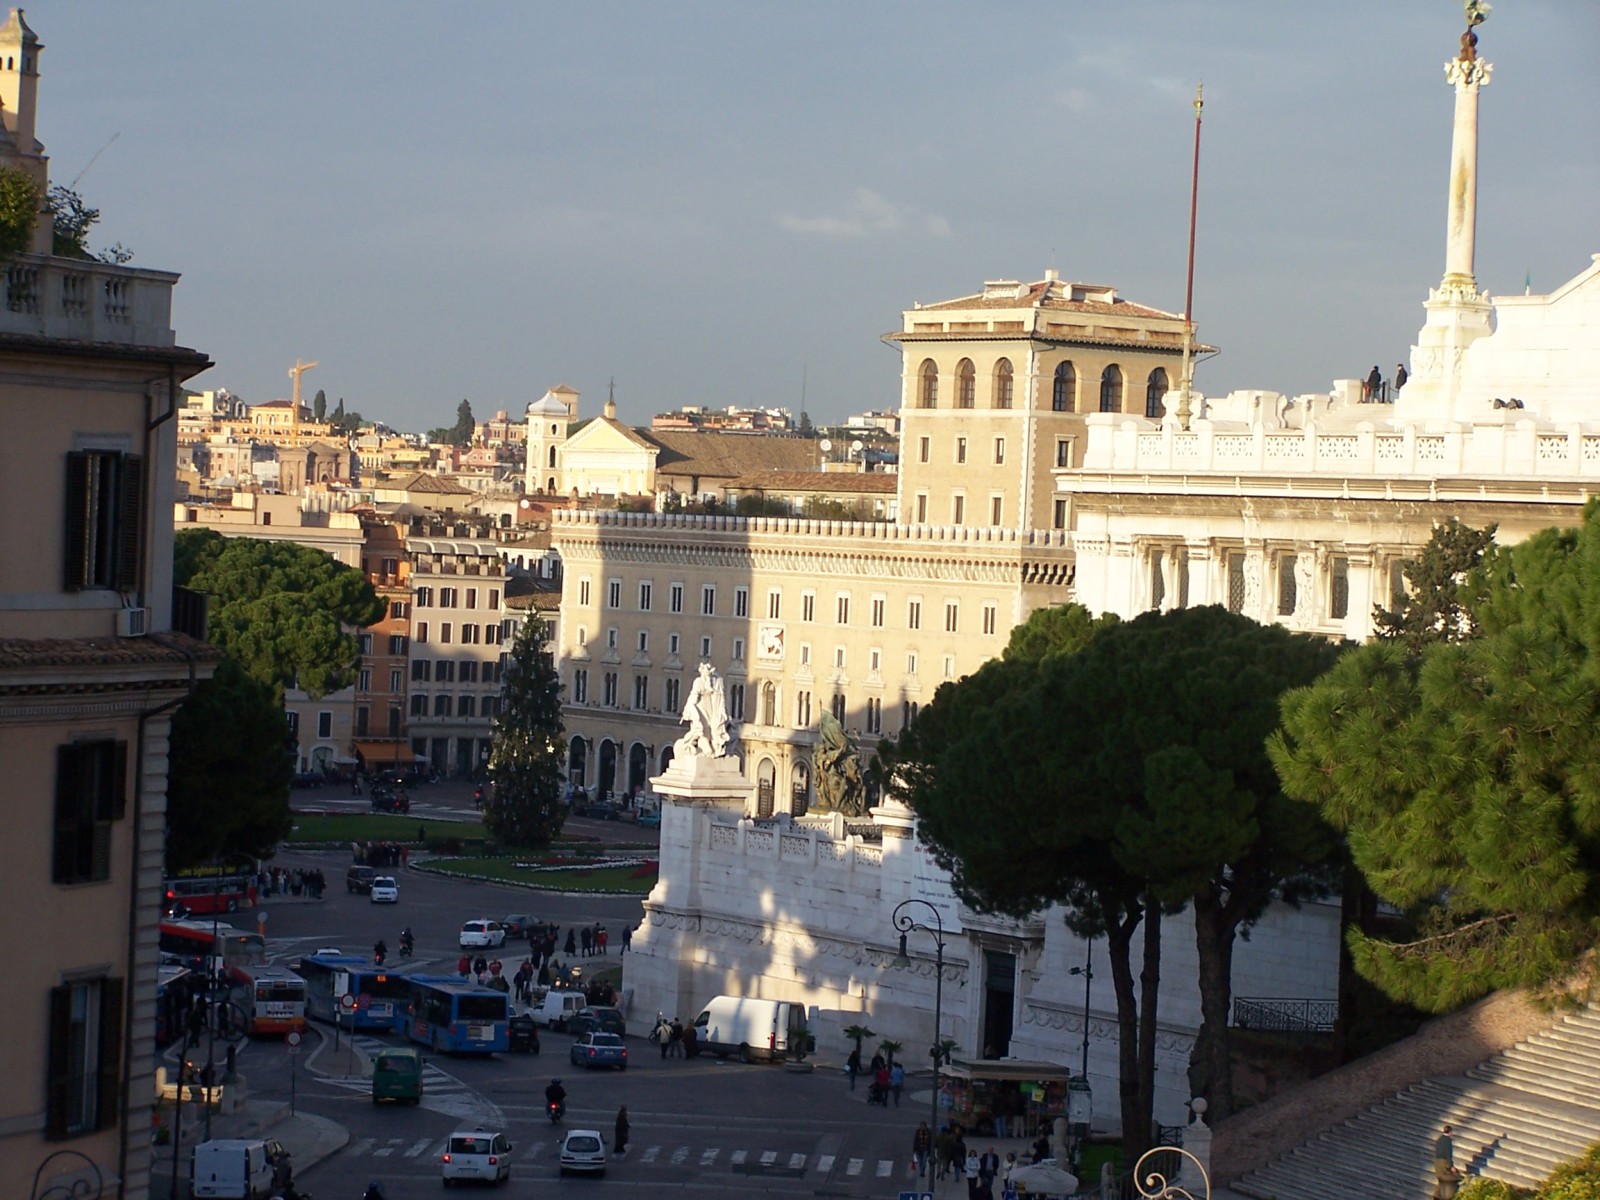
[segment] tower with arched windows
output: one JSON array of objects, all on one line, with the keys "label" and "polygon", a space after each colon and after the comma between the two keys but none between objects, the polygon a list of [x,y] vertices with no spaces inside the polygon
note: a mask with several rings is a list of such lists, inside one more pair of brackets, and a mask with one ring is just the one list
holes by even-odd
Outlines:
[{"label": "tower with arched windows", "polygon": [[1016,529],[1065,528],[1071,520],[1066,501],[1055,496],[1052,470],[1078,462],[1086,414],[1106,412],[1162,421],[1169,382],[1181,374],[1183,321],[1180,315],[1126,301],[1110,286],[1064,281],[1050,270],[1040,282],[988,281],[980,293],[906,311],[902,329],[885,337],[900,346],[904,355],[899,510],[902,523]]},{"label": "tower with arched windows", "polygon": [[[23,18],[22,9],[13,9],[4,25],[0,27],[0,164],[23,170],[35,181],[42,200],[48,188],[48,160],[36,135],[37,100],[39,77],[39,53],[43,45]],[[35,223],[29,248],[32,253],[50,254],[52,246],[52,223],[46,218]]]},{"label": "tower with arched windows", "polygon": [[560,495],[564,491],[561,458],[561,452],[566,442],[571,423],[575,418],[578,393],[569,388],[556,388],[548,391],[538,400],[529,405],[527,412],[527,452],[524,489],[526,494]]}]

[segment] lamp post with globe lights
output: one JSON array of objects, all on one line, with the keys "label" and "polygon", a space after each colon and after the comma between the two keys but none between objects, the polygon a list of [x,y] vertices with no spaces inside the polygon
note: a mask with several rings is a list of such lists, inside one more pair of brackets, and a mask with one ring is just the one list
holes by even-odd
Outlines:
[{"label": "lamp post with globe lights", "polygon": [[[938,1127],[939,1071],[945,1051],[940,1035],[942,1012],[942,984],[945,943],[945,933],[941,914],[933,904],[925,900],[914,898],[900,902],[893,911],[891,920],[899,935],[898,953],[894,961],[896,967],[903,968],[910,965],[907,949],[907,935],[913,931],[926,932],[933,936],[935,947],[934,1035],[930,1052],[933,1064],[929,1125],[930,1137]],[[927,1158],[927,1187],[930,1192],[934,1190],[935,1157],[930,1148]],[[932,925],[917,919],[905,910],[915,906],[925,908],[932,918]]]}]

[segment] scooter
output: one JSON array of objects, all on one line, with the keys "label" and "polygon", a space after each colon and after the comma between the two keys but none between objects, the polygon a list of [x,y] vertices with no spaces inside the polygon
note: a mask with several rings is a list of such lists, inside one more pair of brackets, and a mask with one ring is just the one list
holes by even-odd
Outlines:
[{"label": "scooter", "polygon": [[413,943],[409,941],[401,941],[399,945],[399,954],[401,958],[408,958],[412,956],[414,951]]},{"label": "scooter", "polygon": [[556,1101],[551,1101],[547,1103],[547,1110],[550,1121],[553,1125],[558,1124],[564,1116],[565,1110],[564,1102]]}]

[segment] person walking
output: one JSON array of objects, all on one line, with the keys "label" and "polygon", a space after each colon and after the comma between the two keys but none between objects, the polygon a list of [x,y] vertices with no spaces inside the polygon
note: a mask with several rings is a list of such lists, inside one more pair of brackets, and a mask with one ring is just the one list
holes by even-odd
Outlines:
[{"label": "person walking", "polygon": [[593,937],[591,927],[586,925],[581,928],[579,935],[581,944],[582,954],[585,957],[590,956],[592,951],[592,941]]},{"label": "person walking", "polygon": [[1433,1167],[1436,1183],[1432,1195],[1434,1200],[1454,1200],[1458,1190],[1461,1173],[1453,1164],[1453,1129],[1447,1123],[1433,1146]]},{"label": "person walking", "polygon": [[569,959],[577,953],[576,937],[574,930],[569,929],[565,940],[564,949],[564,953]]},{"label": "person walking", "polygon": [[905,1071],[902,1063],[896,1062],[888,1069],[888,1086],[890,1095],[893,1100],[894,1107],[898,1108],[905,1080]]},{"label": "person walking", "polygon": [[992,1145],[979,1158],[979,1175],[982,1195],[988,1200],[992,1200],[993,1194],[993,1183],[1000,1170],[1000,1160]]},{"label": "person walking", "polygon": [[1405,366],[1402,362],[1398,364],[1393,379],[1393,391],[1396,395],[1403,388],[1409,376]]},{"label": "person walking", "polygon": [[924,1119],[913,1134],[912,1151],[916,1177],[922,1177],[927,1174],[928,1156],[932,1149],[933,1139],[932,1132]]},{"label": "person walking", "polygon": [[471,970],[471,961],[468,955],[464,953],[460,958],[457,965],[458,974],[464,979],[468,976]]},{"label": "person walking", "polygon": [[964,1161],[963,1172],[967,1185],[968,1200],[982,1200],[980,1159],[975,1149],[969,1149]]},{"label": "person walking", "polygon": [[652,1036],[657,1043],[660,1051],[660,1057],[664,1060],[668,1057],[671,1034],[671,1024],[662,1013],[658,1013],[657,1024]]},{"label": "person walking", "polygon": [[620,1157],[625,1154],[630,1131],[630,1124],[626,1106],[622,1105],[619,1109],[615,1119],[613,1152]]},{"label": "person walking", "polygon": [[940,1129],[934,1140],[934,1146],[936,1162],[936,1181],[942,1182],[948,1177],[954,1157],[955,1139],[948,1124],[944,1124]]},{"label": "person walking", "polygon": [[850,1091],[855,1091],[856,1077],[860,1074],[862,1065],[860,1051],[858,1047],[853,1049],[847,1057],[845,1068]]},{"label": "person walking", "polygon": [[596,937],[597,953],[603,956],[608,956],[608,932],[604,924],[599,924],[596,929]]},{"label": "person walking", "polygon": [[683,1057],[684,1053],[683,1040],[683,1026],[680,1018],[674,1017],[670,1027],[669,1042],[669,1057]]},{"label": "person walking", "polygon": [[631,924],[624,926],[622,933],[621,953],[626,954],[631,947],[633,928]]}]

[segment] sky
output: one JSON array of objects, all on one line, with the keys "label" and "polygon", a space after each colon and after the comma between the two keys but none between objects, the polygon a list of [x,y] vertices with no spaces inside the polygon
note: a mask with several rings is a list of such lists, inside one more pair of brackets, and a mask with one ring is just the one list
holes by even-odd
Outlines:
[{"label": "sky", "polygon": [[[1442,274],[1453,93],[1443,75],[1464,25],[1460,0],[1007,0],[864,0],[417,4],[405,0],[220,4],[212,0],[37,0],[26,16],[43,43],[39,128],[56,182],[71,184],[103,215],[90,246],[127,245],[140,265],[181,272],[173,317],[179,340],[217,363],[190,386],[229,388],[252,404],[286,396],[295,359],[319,361],[302,386],[404,430],[451,425],[463,397],[480,419],[502,409],[517,414],[556,383],[579,389],[582,415],[596,414],[613,380],[620,416],[637,423],[680,405],[803,407],[818,424],[899,404],[900,354],[879,340],[910,306],[974,294],[986,279],[1062,278],[1113,285],[1125,299],[1175,312],[1183,310],[1195,84],[1205,85],[1194,303],[1200,338],[1222,350],[1197,368],[1196,388],[1316,391],[1402,360],[1422,323],[1422,303]],[[1493,293],[1547,292],[1586,268],[1600,243],[1600,1],[1496,0],[1479,45],[1496,70],[1481,96],[1477,282]]]}]

